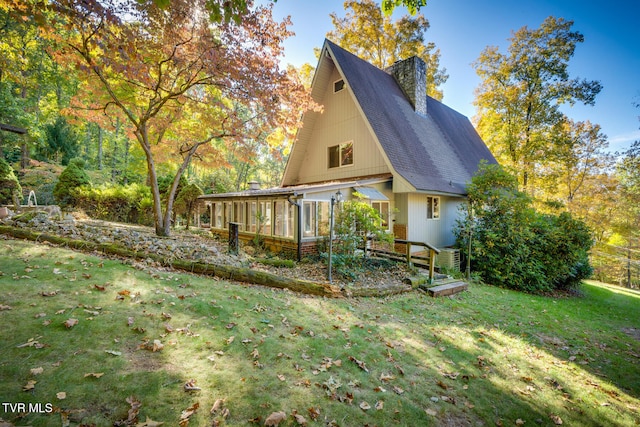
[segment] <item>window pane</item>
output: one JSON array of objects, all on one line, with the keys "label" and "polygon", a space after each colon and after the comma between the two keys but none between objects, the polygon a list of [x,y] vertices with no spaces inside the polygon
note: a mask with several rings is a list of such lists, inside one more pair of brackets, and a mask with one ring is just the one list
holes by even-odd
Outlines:
[{"label": "window pane", "polygon": [[261,229],[260,233],[266,235],[271,235],[271,202],[260,202],[260,217]]},{"label": "window pane", "polygon": [[317,236],[323,236],[329,234],[329,219],[330,221],[329,212],[329,202],[318,202],[318,229]]},{"label": "window pane", "polygon": [[341,166],[350,165],[354,164],[353,163],[353,143],[349,142],[341,145]]},{"label": "window pane", "polygon": [[295,212],[294,205],[287,203],[288,207],[288,209],[284,211],[288,213],[286,220],[286,227],[285,236],[291,238],[295,237],[294,236],[294,218]]},{"label": "window pane", "polygon": [[315,209],[316,205],[315,202],[304,202],[303,207],[303,235],[306,237],[310,237],[315,236],[316,222],[316,214]]},{"label": "window pane", "polygon": [[257,211],[256,202],[250,202],[249,207],[249,211],[247,220],[248,228],[247,226],[248,231],[255,233],[256,231],[256,221]]},{"label": "window pane", "polygon": [[334,147],[329,147],[328,151],[329,163],[329,168],[339,167],[340,165],[340,146],[332,146]]},{"label": "window pane", "polygon": [[433,218],[436,219],[440,217],[440,202],[439,204],[440,198],[438,197],[434,197],[433,200]]},{"label": "window pane", "polygon": [[274,230],[273,234],[276,236],[284,236],[285,228],[285,218],[284,201],[274,201]]}]

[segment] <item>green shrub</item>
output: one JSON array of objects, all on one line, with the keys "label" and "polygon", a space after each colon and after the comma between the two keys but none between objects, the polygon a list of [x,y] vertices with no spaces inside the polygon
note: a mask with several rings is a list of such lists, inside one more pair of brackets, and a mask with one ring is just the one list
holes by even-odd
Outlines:
[{"label": "green shrub", "polygon": [[138,184],[131,184],[126,186],[120,185],[94,187],[78,187],[73,191],[73,195],[76,201],[76,207],[82,209],[88,215],[93,218],[111,221],[143,224],[148,225],[153,224],[152,205],[152,198],[150,189],[146,186]]},{"label": "green shrub", "polygon": [[479,273],[486,283],[532,293],[542,293],[557,290],[567,290],[578,285],[580,281],[590,276],[592,271],[588,261],[588,252],[593,244],[589,228],[581,221],[571,217],[568,212],[557,215],[543,215],[533,210],[530,198],[518,190],[516,179],[496,165],[483,165],[468,187],[471,216],[467,210],[466,218],[458,222],[455,228],[458,244],[466,257],[468,250],[469,227],[472,227],[472,268]]},{"label": "green shrub", "polygon": [[0,157],[0,204],[14,204],[15,202],[20,203],[20,197],[22,197],[22,189],[13,169],[4,159]]},{"label": "green shrub", "polygon": [[53,190],[53,195],[56,202],[62,207],[71,206],[75,206],[76,202],[73,192],[76,188],[84,186],[91,186],[90,180],[84,169],[84,161],[80,159],[76,158],[70,161],[68,166],[61,173]]}]

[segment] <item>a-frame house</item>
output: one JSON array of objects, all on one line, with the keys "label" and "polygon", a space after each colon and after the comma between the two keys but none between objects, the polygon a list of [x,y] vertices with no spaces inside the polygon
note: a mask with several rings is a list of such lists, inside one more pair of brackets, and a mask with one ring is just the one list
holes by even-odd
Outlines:
[{"label": "a-frame house", "polygon": [[452,229],[459,214],[458,206],[466,201],[466,186],[482,161],[495,164],[495,159],[475,130],[468,118],[426,95],[426,65],[421,59],[414,57],[398,62],[387,70],[379,69],[325,39],[312,84],[312,98],[323,107],[323,112],[307,112],[292,149],[280,188],[265,189],[253,187],[243,192],[201,196],[210,213],[212,231],[223,234],[231,221],[240,224],[241,238],[249,239],[258,232],[272,249],[301,254],[315,251],[315,242],[326,233],[331,196],[338,191],[348,200],[356,190],[365,197],[381,213],[389,229],[397,238],[427,243],[438,248],[445,248],[454,244]]}]

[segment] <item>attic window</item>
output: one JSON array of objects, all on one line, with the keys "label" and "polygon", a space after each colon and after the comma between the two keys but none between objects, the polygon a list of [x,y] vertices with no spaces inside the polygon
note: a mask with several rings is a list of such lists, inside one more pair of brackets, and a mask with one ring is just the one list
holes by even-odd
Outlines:
[{"label": "attic window", "polygon": [[333,168],[351,165],[353,165],[354,160],[353,153],[353,142],[348,142],[333,146],[328,148],[328,164],[329,168]]},{"label": "attic window", "polygon": [[343,90],[345,86],[345,83],[343,79],[337,80],[339,81],[334,82],[334,94]]}]

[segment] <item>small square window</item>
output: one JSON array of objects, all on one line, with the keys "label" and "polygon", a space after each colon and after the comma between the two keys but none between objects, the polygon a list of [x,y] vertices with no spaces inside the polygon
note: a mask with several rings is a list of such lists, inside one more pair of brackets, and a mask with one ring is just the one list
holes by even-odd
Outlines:
[{"label": "small square window", "polygon": [[343,79],[341,79],[335,82],[334,83],[334,93],[340,92],[340,91],[344,89],[345,85],[345,83]]},{"label": "small square window", "polygon": [[440,219],[440,197],[434,196],[427,196],[427,219]]}]

